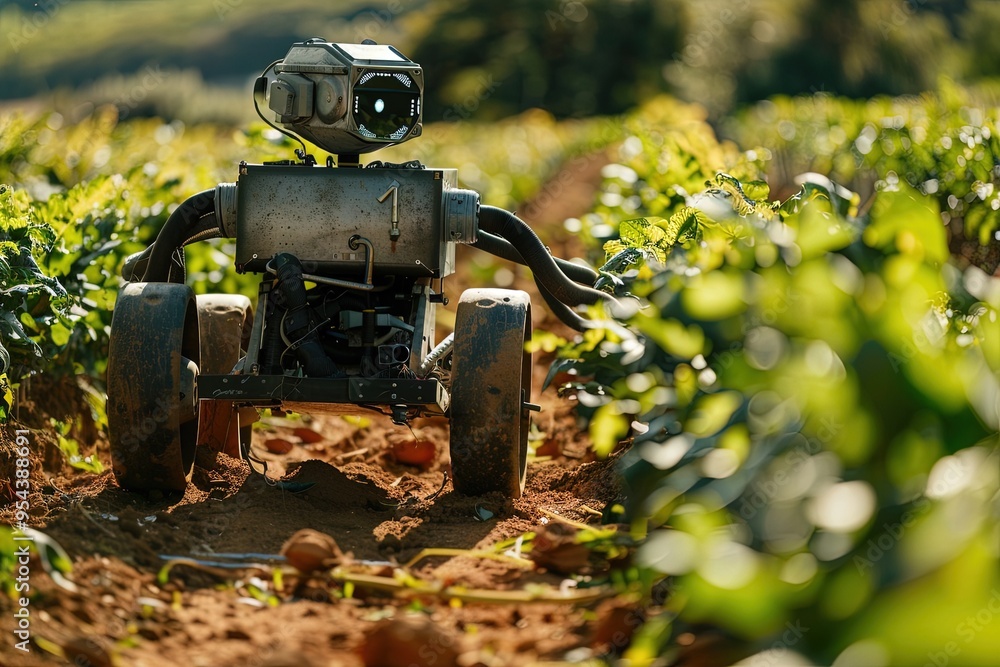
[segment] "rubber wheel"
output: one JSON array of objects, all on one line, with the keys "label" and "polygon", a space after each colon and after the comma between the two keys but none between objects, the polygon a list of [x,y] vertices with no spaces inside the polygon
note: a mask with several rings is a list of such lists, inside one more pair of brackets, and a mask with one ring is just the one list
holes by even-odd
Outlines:
[{"label": "rubber wheel", "polygon": [[[201,374],[229,374],[242,356],[246,353],[253,321],[251,300],[242,295],[210,294],[196,296],[201,346],[201,362],[199,367]],[[241,425],[239,412],[230,401],[209,401],[203,400],[200,407],[199,444],[235,457],[240,457],[240,442],[249,445],[252,431],[251,424]]]},{"label": "rubber wheel", "polygon": [[119,294],[112,321],[107,376],[109,437],[114,473],[122,488],[138,491],[183,491],[191,477],[198,434],[197,380],[200,351],[197,309],[191,289],[182,283],[137,283],[127,284]]},{"label": "rubber wheel", "polygon": [[530,393],[530,354],[524,350],[531,331],[530,300],[526,292],[500,289],[473,289],[462,293],[457,309],[452,364],[450,419],[451,438],[450,449],[454,487],[458,492],[468,495],[481,495],[499,491],[511,498],[520,498],[524,488],[530,415],[528,404]]}]

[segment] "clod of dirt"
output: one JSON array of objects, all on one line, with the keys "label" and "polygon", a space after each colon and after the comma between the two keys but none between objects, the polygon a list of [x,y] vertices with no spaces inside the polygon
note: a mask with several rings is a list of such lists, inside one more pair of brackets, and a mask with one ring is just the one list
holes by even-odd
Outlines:
[{"label": "clod of dirt", "polygon": [[537,530],[529,557],[537,564],[551,571],[566,574],[578,572],[588,566],[591,551],[586,546],[577,542],[576,538],[578,531],[574,528],[561,523],[553,523],[544,526]]},{"label": "clod of dirt", "polygon": [[300,439],[303,443],[312,444],[320,442],[325,439],[323,435],[310,428],[304,427],[298,427],[293,430],[293,434]]},{"label": "clod of dirt", "polygon": [[417,466],[422,468],[429,467],[434,461],[436,457],[436,446],[432,441],[426,440],[410,440],[398,442],[392,445],[392,453],[396,461],[404,464]]},{"label": "clod of dirt", "polygon": [[547,438],[535,451],[535,455],[539,457],[556,457],[562,455],[562,447],[560,442],[553,438]]},{"label": "clod of dirt", "polygon": [[288,563],[304,574],[309,574],[318,570],[328,569],[335,566],[344,560],[343,554],[332,537],[324,533],[311,529],[301,529],[291,536],[283,545],[280,552],[286,559]]},{"label": "clod of dirt", "polygon": [[115,663],[104,647],[92,639],[85,637],[76,637],[65,642],[62,647],[65,658],[71,665],[86,665],[94,667],[114,667]]},{"label": "clod of dirt", "polygon": [[440,630],[428,618],[408,616],[400,618],[383,621],[367,636],[363,644],[359,645],[357,653],[367,667],[457,667],[459,654],[456,648],[456,638]]},{"label": "clod of dirt", "polygon": [[264,441],[265,448],[270,452],[277,454],[288,454],[294,447],[293,443],[287,440],[279,438],[269,438]]},{"label": "clod of dirt", "polygon": [[644,610],[641,606],[630,600],[616,598],[602,603],[597,610],[597,617],[592,626],[592,633],[591,646],[605,652],[620,653],[629,645],[635,632],[646,621],[646,615]]}]

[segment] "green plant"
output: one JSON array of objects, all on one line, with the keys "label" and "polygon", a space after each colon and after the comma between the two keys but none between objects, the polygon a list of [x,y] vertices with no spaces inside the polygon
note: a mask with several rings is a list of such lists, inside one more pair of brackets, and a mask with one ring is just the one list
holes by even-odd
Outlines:
[{"label": "green plant", "polygon": [[[952,264],[936,200],[898,181],[882,181],[870,209],[859,214],[857,197],[819,177],[783,203],[770,201],[765,188],[717,175],[700,192],[643,196],[658,207],[656,218],[642,207],[616,212],[620,219],[638,213],[648,217],[620,222],[621,237],[605,246],[612,260],[635,247],[617,273],[640,307],[624,329],[611,321],[560,347],[551,374],[579,404],[597,450],[606,453],[626,439],[632,446],[623,459],[630,520],[654,528],[639,555],[640,564],[672,579],[674,594],[665,606],[678,617],[673,636],[692,623],[716,624],[736,636],[748,653],[768,647],[791,622],[824,630],[796,637],[794,649],[814,660],[831,661],[861,638],[877,643],[895,665],[917,662],[947,643],[956,625],[987,603],[998,576],[987,567],[991,527],[987,502],[998,489],[997,374],[1000,369],[1000,284],[974,267],[959,269]],[[979,592],[964,598],[949,595],[942,609],[938,589],[965,567]],[[1000,649],[995,639],[977,633],[963,648],[963,656],[978,661]],[[647,145],[647,165],[677,160],[659,145]],[[630,188],[641,193],[658,174],[637,170]],[[967,508],[960,530],[948,526],[946,517],[959,506]],[[919,634],[894,620],[900,613],[919,625]],[[919,610],[933,610],[935,623],[914,620]]]},{"label": "green plant", "polygon": [[93,455],[83,456],[80,452],[80,443],[69,435],[75,425],[71,422],[62,422],[50,418],[50,424],[57,437],[58,447],[66,462],[72,467],[76,469],[97,474],[104,470],[103,465],[97,457]]},{"label": "green plant", "polygon": [[[794,98],[778,98],[760,103],[726,121],[726,132],[744,146],[759,146],[764,168],[770,172],[771,180],[786,187],[797,174],[808,171],[821,173],[869,196],[877,182],[902,183],[935,199],[954,240],[951,247],[957,249],[962,239],[968,239],[974,245],[965,252],[975,261],[982,253],[973,246],[991,246],[1000,232],[1000,193],[997,168],[1000,158],[997,96],[987,88],[967,89],[942,79],[937,91],[910,97],[880,97],[860,101],[843,99],[824,94]],[[1000,262],[995,256],[987,269],[991,273]]]},{"label": "green plant", "polygon": [[69,297],[62,285],[56,280],[42,273],[35,260],[35,254],[43,254],[54,241],[54,232],[50,226],[39,222],[32,215],[30,201],[24,192],[16,191],[5,185],[0,185],[0,340],[3,351],[3,372],[10,370],[16,378],[42,366],[46,360],[45,350],[33,336],[39,323],[51,326],[69,319]]}]

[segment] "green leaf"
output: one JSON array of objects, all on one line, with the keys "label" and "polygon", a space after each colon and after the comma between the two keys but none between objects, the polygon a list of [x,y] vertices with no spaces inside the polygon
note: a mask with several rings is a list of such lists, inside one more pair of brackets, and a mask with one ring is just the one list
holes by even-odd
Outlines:
[{"label": "green leaf", "polygon": [[812,200],[804,204],[798,213],[785,219],[789,226],[796,229],[795,243],[801,251],[803,260],[821,256],[829,252],[843,249],[850,245],[858,234],[855,227],[839,216]]},{"label": "green leaf", "polygon": [[610,455],[624,436],[628,433],[630,427],[627,418],[619,412],[616,403],[612,402],[598,408],[590,422],[589,431],[595,452],[602,457]]},{"label": "green leaf", "polygon": [[686,326],[676,319],[662,319],[653,315],[640,312],[632,322],[639,330],[655,342],[663,350],[675,356],[685,359],[690,359],[705,352],[706,342],[703,330],[696,324]]},{"label": "green leaf", "polygon": [[51,339],[54,344],[60,347],[66,345],[69,341],[73,331],[60,322],[57,322],[52,324],[49,328]]},{"label": "green leaf", "polygon": [[871,222],[863,234],[864,241],[868,246],[885,251],[893,251],[918,258],[930,263],[939,264],[946,262],[950,254],[948,249],[946,232],[935,200],[921,195],[905,185],[900,185],[898,190],[879,192],[871,210]]}]

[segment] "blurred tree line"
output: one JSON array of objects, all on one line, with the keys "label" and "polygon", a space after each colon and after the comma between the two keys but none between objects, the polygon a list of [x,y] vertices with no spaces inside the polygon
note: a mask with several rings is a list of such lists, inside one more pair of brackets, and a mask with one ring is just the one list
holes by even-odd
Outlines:
[{"label": "blurred tree line", "polygon": [[[542,0],[354,0],[331,5],[317,0],[289,0],[279,6],[268,0],[217,0],[211,4],[188,0],[92,0],[84,4],[60,0],[6,0],[0,6],[0,98],[23,98],[61,88],[92,89],[104,76],[138,74],[152,62],[168,70],[195,72],[210,85],[248,86],[250,78],[272,60],[281,57],[291,41],[318,35],[333,41],[360,41],[366,38],[393,43],[424,66],[427,73],[426,120],[475,118],[489,120],[539,106],[562,118],[619,113],[662,91],[704,104],[716,118],[742,104],[781,94],[825,92],[859,99],[881,93],[897,95],[933,89],[942,75],[967,84],[1000,75],[1000,3],[993,0]],[[176,113],[176,98],[205,97],[196,87],[171,89],[172,113]]]},{"label": "blurred tree line", "polygon": [[[542,106],[558,116],[581,116],[622,112],[656,92],[670,92],[705,105],[718,116],[738,105],[776,95],[823,91],[850,97],[915,93],[934,88],[941,75],[967,82],[1000,75],[1000,3],[990,0],[652,0],[529,1],[475,2],[464,0],[445,9],[415,49],[415,58],[446,84],[430,92],[428,107],[431,114],[458,114],[481,106],[485,115],[504,116],[530,106]],[[478,86],[485,75],[502,83],[486,97]]]}]

